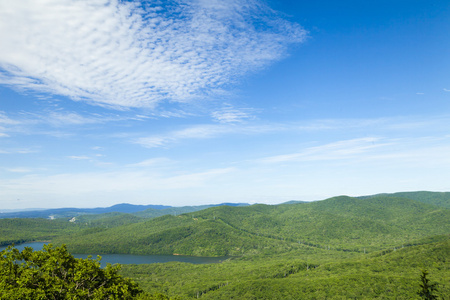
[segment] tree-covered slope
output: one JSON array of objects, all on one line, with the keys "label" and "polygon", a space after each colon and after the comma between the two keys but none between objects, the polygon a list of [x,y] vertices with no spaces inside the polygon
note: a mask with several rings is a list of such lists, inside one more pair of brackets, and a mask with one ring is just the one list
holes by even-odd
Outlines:
[{"label": "tree-covered slope", "polygon": [[[247,257],[227,261],[221,264],[203,265],[195,265],[184,263],[174,263],[143,265],[127,265],[123,267],[123,274],[136,280],[144,290],[151,292],[157,291],[180,296],[184,299],[200,298],[205,299],[368,299],[417,299],[416,292],[419,288],[421,269],[428,269],[431,281],[438,283],[438,294],[443,300],[450,295],[450,267],[449,263],[450,243],[449,235],[431,239],[439,241],[404,248],[379,251],[368,254],[359,253],[347,258],[339,258],[336,251],[319,249],[308,252],[302,250],[279,256],[265,257]],[[325,252],[334,257],[331,261],[325,255]]]},{"label": "tree-covered slope", "polygon": [[220,220],[197,218],[190,215],[173,216],[170,215],[142,222],[108,229],[104,228],[96,230],[90,229],[68,236],[64,235],[54,239],[54,243],[59,244],[66,243],[70,251],[76,253],[92,252],[99,253],[121,253],[144,254],[177,254],[201,256],[217,256],[238,255],[268,251],[273,252],[283,252],[300,245],[265,237],[260,237],[232,227]]},{"label": "tree-covered slope", "polygon": [[102,269],[98,260],[74,258],[63,246],[54,248],[50,245],[45,245],[42,251],[34,251],[27,247],[22,251],[10,247],[0,252],[0,299],[27,299],[31,300],[40,299],[135,299],[144,293],[134,282],[119,275],[120,266],[108,265]]},{"label": "tree-covered slope", "polygon": [[158,205],[135,205],[124,203],[120,204],[117,204],[110,207],[88,208],[61,208],[53,209],[31,210],[29,211],[5,212],[0,213],[0,218],[47,218],[51,217],[56,218],[70,218],[86,214],[91,215],[111,213],[134,213],[146,210],[147,209],[153,209],[157,210],[170,208],[170,206]]},{"label": "tree-covered slope", "polygon": [[368,199],[359,199],[343,196],[305,204],[300,204],[269,206],[260,205],[238,209],[226,207],[214,210],[205,210],[198,214],[202,218],[219,218],[231,226],[258,235],[276,237],[281,239],[326,247],[340,248],[352,250],[365,248],[372,250],[404,243],[428,235],[450,233],[450,210],[429,205],[408,199],[378,196]]},{"label": "tree-covered slope", "polygon": [[53,219],[53,220],[38,218],[22,218],[0,219],[0,246],[6,246],[14,243],[17,244],[32,241],[45,241],[52,240],[60,236],[68,236],[72,234],[79,233],[95,232],[110,228],[143,221],[143,219],[130,214],[116,213],[107,213],[96,215],[83,215],[70,219]]},{"label": "tree-covered slope", "polygon": [[383,194],[368,196],[364,196],[359,198],[368,198],[380,196],[397,197],[405,198],[415,200],[421,202],[438,206],[448,208],[450,208],[450,192],[440,192],[420,191],[415,192],[401,192],[389,194]]},{"label": "tree-covered slope", "polygon": [[204,205],[200,206],[189,206],[177,207],[173,207],[162,209],[154,209],[150,208],[143,211],[134,213],[133,215],[143,218],[153,218],[162,216],[167,215],[174,215],[174,216],[186,213],[194,212],[212,207],[211,205]]},{"label": "tree-covered slope", "polygon": [[79,231],[79,226],[64,220],[33,219],[22,219],[17,218],[13,219],[0,219],[0,246],[4,246],[16,243],[16,244],[25,242],[41,240],[41,241],[50,240],[64,233],[67,234],[73,233]]},{"label": "tree-covered slope", "polygon": [[67,243],[70,250],[78,252],[156,254],[175,254],[221,256],[274,252],[278,253],[306,245],[324,249],[331,249],[343,251],[369,252],[390,247],[399,247],[430,235],[450,233],[450,210],[408,199],[380,196],[364,199],[360,199],[343,196],[305,204],[289,204],[273,206],[257,205],[242,207],[221,206],[178,216],[166,216],[142,222],[111,228],[59,237],[54,243]]},{"label": "tree-covered slope", "polygon": [[111,212],[112,213],[96,214],[89,214],[81,215],[72,219],[71,219],[74,223],[82,225],[81,227],[87,226],[88,227],[99,227],[104,228],[115,227],[119,226],[133,223],[137,223],[143,221],[143,218],[135,216],[134,214],[123,213]]},{"label": "tree-covered slope", "polygon": [[150,208],[139,212],[133,213],[133,215],[143,218],[153,218],[166,215],[172,215],[176,216],[182,214],[199,211],[202,210],[213,207],[226,206],[238,207],[245,206],[250,206],[246,203],[220,203],[222,204],[210,205],[188,206],[176,207],[172,207],[161,209],[154,209]]}]

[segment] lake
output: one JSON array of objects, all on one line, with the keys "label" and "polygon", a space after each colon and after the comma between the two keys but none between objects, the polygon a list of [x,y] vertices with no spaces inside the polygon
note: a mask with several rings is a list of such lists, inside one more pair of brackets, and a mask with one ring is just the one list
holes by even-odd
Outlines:
[{"label": "lake", "polygon": [[[105,267],[107,263],[116,264],[141,264],[162,263],[175,261],[179,262],[183,262],[195,264],[204,264],[219,263],[229,258],[230,257],[197,257],[193,256],[173,255],[143,255],[121,254],[98,254],[102,257],[101,262],[102,267]],[[41,250],[46,243],[40,242],[34,242],[30,243],[26,243],[14,246],[21,251],[26,247],[30,247],[34,250]],[[88,257],[88,255],[92,255],[92,258],[97,258],[97,254],[72,254],[75,258],[82,258],[84,259]],[[0,247],[0,251],[1,251],[8,247]]]}]

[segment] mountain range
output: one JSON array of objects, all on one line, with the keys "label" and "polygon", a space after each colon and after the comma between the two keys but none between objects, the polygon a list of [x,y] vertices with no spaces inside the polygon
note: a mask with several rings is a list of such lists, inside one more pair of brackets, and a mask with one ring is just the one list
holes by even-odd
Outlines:
[{"label": "mountain range", "polygon": [[[230,206],[245,206],[250,204],[242,203],[227,203],[196,206],[175,207],[164,205],[136,205],[125,203],[121,204],[117,204],[109,207],[87,208],[67,208],[45,209],[35,209],[15,211],[8,211],[0,212],[0,218],[53,218],[51,219],[60,218],[71,218],[82,215],[91,215],[111,213],[132,213],[145,212],[141,215],[146,215],[145,210],[147,214],[151,213],[159,215],[178,213],[184,213],[184,212],[201,210],[210,207],[225,205]],[[160,211],[160,213],[155,213],[155,211]]]},{"label": "mountain range", "polygon": [[74,211],[70,209],[51,220],[44,213],[45,218],[0,218],[0,246],[33,241],[50,241],[56,245],[65,244],[71,253],[126,254],[152,254],[207,256],[225,256],[226,260],[219,264],[195,265],[174,262],[161,264],[135,265],[123,265],[123,274],[135,280],[145,291],[164,293],[175,299],[359,299],[414,299],[420,282],[420,271],[426,269],[439,288],[437,295],[446,300],[450,294],[448,258],[450,251],[450,193],[419,191],[357,197],[339,196],[319,201],[307,202],[292,201],[277,205],[226,203],[222,205],[171,207],[147,207],[124,204],[107,208]]}]

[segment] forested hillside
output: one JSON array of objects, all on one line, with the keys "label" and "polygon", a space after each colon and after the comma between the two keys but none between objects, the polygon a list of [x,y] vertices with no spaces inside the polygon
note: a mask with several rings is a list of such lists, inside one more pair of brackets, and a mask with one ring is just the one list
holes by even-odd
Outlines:
[{"label": "forested hillside", "polygon": [[256,205],[244,207],[231,207],[225,206],[210,208],[202,211],[176,216],[166,216],[142,222],[111,228],[101,228],[96,232],[91,230],[63,236],[55,239],[55,243],[67,243],[71,251],[80,252],[151,254],[178,254],[208,256],[236,255],[261,253],[284,252],[305,245],[323,249],[358,252],[370,252],[390,247],[398,247],[413,243],[418,239],[431,235],[446,234],[450,232],[450,210],[404,198],[382,196],[360,199],[343,196],[305,204],[287,204],[274,206],[264,205]]},{"label": "forested hillside", "polygon": [[390,194],[384,194],[368,196],[360,197],[361,198],[367,198],[380,196],[397,197],[405,198],[414,200],[425,203],[443,207],[450,208],[450,192],[438,192],[420,191],[418,192],[401,192]]},{"label": "forested hillside", "polygon": [[74,222],[62,219],[0,219],[0,241],[3,245],[14,242],[41,240],[51,240],[55,245],[66,244],[71,253],[182,254],[200,256],[232,256],[221,264],[195,265],[184,263],[172,263],[141,265],[123,265],[122,274],[138,282],[143,289],[151,294],[162,293],[183,299],[201,298],[206,299],[415,299],[423,269],[428,269],[430,281],[436,283],[438,299],[449,299],[450,291],[450,224],[449,193],[416,192],[410,193],[384,194],[357,198],[343,196],[307,203],[288,203],[279,205],[219,206],[181,214],[173,213],[150,219],[142,212],[133,214],[113,213],[77,216]]},{"label": "forested hillside", "polygon": [[79,226],[64,220],[31,219],[29,218],[22,219],[16,218],[14,219],[0,219],[0,246],[6,246],[15,243],[15,244],[32,241],[45,241],[50,240],[63,233],[68,234],[80,231]]},{"label": "forested hillside", "polygon": [[441,299],[449,299],[450,291],[450,267],[449,263],[450,245],[450,236],[435,238],[441,241],[408,247],[378,251],[368,254],[346,254],[311,248],[275,256],[256,256],[230,260],[221,264],[203,265],[195,265],[183,263],[173,263],[142,265],[124,265],[122,274],[135,279],[144,290],[164,292],[170,295],[180,295],[185,299],[199,298],[204,299],[354,299],[419,299],[416,293],[419,288],[421,269],[428,269],[431,282],[437,283],[439,288],[436,294]]},{"label": "forested hillside", "polygon": [[50,218],[48,217],[57,218],[70,218],[82,215],[94,215],[112,213],[134,213],[143,211],[149,209],[156,210],[160,210],[170,208],[170,206],[156,205],[133,205],[124,203],[122,204],[118,204],[110,207],[88,208],[63,208],[51,209],[31,210],[12,212],[0,212],[0,218]]}]

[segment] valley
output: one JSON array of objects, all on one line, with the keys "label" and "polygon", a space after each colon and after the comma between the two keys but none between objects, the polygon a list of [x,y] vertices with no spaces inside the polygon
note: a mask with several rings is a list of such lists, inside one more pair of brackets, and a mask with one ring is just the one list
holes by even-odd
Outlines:
[{"label": "valley", "polygon": [[141,255],[159,254],[220,257],[228,255],[232,258],[218,264],[195,265],[190,263],[174,262],[150,264],[124,264],[121,274],[134,280],[149,293],[163,293],[175,299],[352,299],[415,299],[421,271],[427,268],[431,280],[439,285],[439,297],[446,300],[450,294],[450,193],[412,192],[411,193],[383,194],[356,198],[341,196],[320,201],[291,203],[277,205],[219,206],[178,214],[169,214],[157,217],[145,217],[145,211],[130,213],[109,212],[104,214],[77,215],[75,222],[68,222],[69,217],[51,220],[35,218],[0,219],[1,229],[0,241],[1,245],[41,240],[51,241],[55,245],[66,244],[70,253],[128,254]]}]

